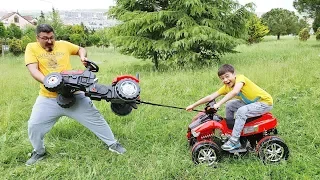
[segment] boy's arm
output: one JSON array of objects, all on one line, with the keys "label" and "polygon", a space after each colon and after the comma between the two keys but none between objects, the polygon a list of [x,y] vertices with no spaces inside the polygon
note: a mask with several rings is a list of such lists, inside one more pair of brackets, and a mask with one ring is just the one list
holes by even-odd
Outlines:
[{"label": "boy's arm", "polygon": [[244,84],[243,82],[239,82],[237,83],[236,83],[233,89],[233,90],[228,93],[218,102],[214,105],[215,110],[216,109],[219,109],[222,104],[223,104],[234,97],[239,93],[242,88]]},{"label": "boy's arm", "polygon": [[200,105],[208,102],[211,101],[216,98],[220,96],[221,95],[217,92],[215,92],[205,97],[190,105],[185,109],[188,111],[194,110],[192,109]]}]

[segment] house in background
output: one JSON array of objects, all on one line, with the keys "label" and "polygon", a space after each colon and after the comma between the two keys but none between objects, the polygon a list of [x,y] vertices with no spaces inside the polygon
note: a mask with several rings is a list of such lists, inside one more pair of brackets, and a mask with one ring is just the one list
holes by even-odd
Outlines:
[{"label": "house in background", "polygon": [[37,21],[33,17],[29,16],[23,16],[21,15],[17,12],[13,12],[11,13],[5,14],[0,20],[6,27],[10,26],[12,23],[16,25],[22,29],[23,29],[28,26],[35,26]]}]

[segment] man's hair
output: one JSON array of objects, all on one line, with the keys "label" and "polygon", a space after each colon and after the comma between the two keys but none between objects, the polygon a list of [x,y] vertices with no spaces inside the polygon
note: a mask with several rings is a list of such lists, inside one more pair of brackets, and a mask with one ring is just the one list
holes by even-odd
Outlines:
[{"label": "man's hair", "polygon": [[37,35],[42,32],[48,33],[53,32],[54,34],[54,31],[52,27],[53,26],[51,26],[48,24],[39,24],[36,29],[36,33]]},{"label": "man's hair", "polygon": [[221,66],[218,71],[218,76],[220,76],[226,74],[227,72],[234,73],[235,71],[233,66],[229,64],[225,64]]}]

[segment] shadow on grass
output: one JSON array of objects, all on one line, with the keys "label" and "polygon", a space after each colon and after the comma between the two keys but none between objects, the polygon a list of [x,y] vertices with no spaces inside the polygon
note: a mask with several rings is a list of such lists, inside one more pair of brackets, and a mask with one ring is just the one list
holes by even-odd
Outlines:
[{"label": "shadow on grass", "polygon": [[315,44],[317,45],[311,45],[311,47],[316,48],[320,48],[320,44]]},{"label": "shadow on grass", "polygon": [[216,61],[216,60],[206,64],[189,64],[182,66],[175,65],[163,63],[159,64],[158,69],[156,69],[153,63],[146,63],[132,64],[129,66],[127,68],[128,71],[137,72],[149,72],[147,73],[154,72],[163,73],[175,71],[187,71],[194,70],[194,71],[206,69],[210,69],[210,68],[219,66],[221,63],[220,61]]}]

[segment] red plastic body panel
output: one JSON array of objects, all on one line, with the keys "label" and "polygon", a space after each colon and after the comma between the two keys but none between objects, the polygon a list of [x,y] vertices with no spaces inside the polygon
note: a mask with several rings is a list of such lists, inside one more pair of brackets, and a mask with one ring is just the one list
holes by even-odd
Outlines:
[{"label": "red plastic body panel", "polygon": [[139,82],[139,78],[138,80],[135,76],[129,75],[120,75],[122,76],[117,76],[117,77],[113,79],[112,83],[116,83],[123,79],[124,79],[128,78],[133,80],[137,82],[138,84]]},{"label": "red plastic body panel", "polygon": [[[248,136],[261,133],[267,130],[275,128],[277,125],[277,120],[271,113],[267,113],[263,115],[260,118],[245,124],[244,128],[241,134],[241,136]],[[200,133],[198,137],[197,136],[197,141],[200,141],[204,139],[203,137],[208,137],[213,134],[215,129],[219,129],[221,130],[223,134],[230,134],[231,136],[232,130],[227,127],[226,120],[224,119],[220,122],[212,120],[207,121],[192,129],[192,131],[197,132],[195,133]],[[188,139],[192,137],[191,130],[187,132],[187,137]],[[192,121],[195,121],[202,113],[198,113]],[[247,131],[245,130],[247,127]]]},{"label": "red plastic body panel", "polygon": [[66,71],[62,71],[61,74],[62,74],[69,75],[67,74],[73,75],[71,74],[78,75],[83,74],[84,70],[68,70]]}]

